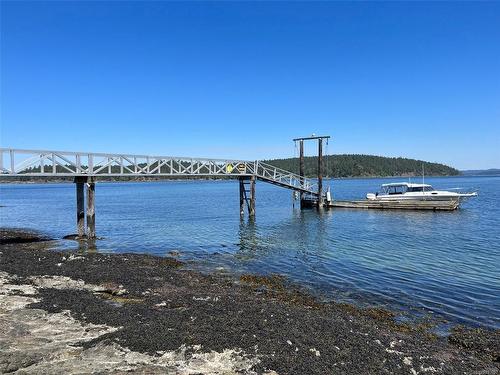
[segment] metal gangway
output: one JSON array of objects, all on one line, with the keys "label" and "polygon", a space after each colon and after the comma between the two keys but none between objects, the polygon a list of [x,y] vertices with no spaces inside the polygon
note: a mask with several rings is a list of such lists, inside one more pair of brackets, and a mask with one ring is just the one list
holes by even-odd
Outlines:
[{"label": "metal gangway", "polygon": [[317,193],[316,185],[309,179],[260,161],[252,161],[164,156],[155,156],[120,154],[73,152],[0,148],[0,177],[44,177],[48,178],[69,177],[85,177],[89,178],[110,177],[152,177],[175,178],[186,177],[227,178],[254,177],[260,180],[283,187],[313,195]]},{"label": "metal gangway", "polygon": [[243,215],[246,204],[250,216],[255,216],[255,182],[258,180],[285,188],[316,198],[321,195],[316,184],[312,180],[289,171],[284,170],[258,160],[254,161],[183,157],[77,152],[71,152],[47,150],[33,150],[6,148],[0,148],[0,179],[16,178],[20,180],[27,178],[40,178],[41,182],[53,180],[73,178],[77,186],[77,223],[79,236],[85,236],[83,220],[84,213],[84,186],[87,186],[87,237],[95,237],[95,219],[94,200],[95,182],[99,180],[145,178],[149,177],[165,179],[192,178],[223,179],[238,179],[240,183],[240,213]]}]

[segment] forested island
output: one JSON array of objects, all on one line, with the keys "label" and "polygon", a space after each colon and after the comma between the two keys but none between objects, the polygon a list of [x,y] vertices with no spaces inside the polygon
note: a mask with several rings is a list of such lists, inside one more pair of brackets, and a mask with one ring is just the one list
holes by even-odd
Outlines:
[{"label": "forested island", "polygon": [[[459,175],[460,171],[447,165],[399,157],[387,157],[357,154],[340,154],[324,156],[324,176],[340,178],[345,177],[376,177],[399,176],[418,176],[422,175],[422,166],[424,167],[425,175],[434,176],[450,176]],[[266,160],[265,162],[277,167],[297,173],[299,172],[299,162],[298,158],[280,159]],[[309,177],[313,177],[317,175],[318,157],[305,157],[305,174]]]}]

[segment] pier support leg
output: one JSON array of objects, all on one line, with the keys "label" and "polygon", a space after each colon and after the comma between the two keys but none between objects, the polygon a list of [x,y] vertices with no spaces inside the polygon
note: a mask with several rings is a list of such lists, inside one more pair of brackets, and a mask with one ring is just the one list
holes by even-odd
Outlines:
[{"label": "pier support leg", "polygon": [[240,210],[240,216],[242,217],[244,216],[245,206],[245,191],[244,180],[243,178],[239,178],[239,182]]},{"label": "pier support leg", "polygon": [[77,208],[76,206],[77,229],[78,237],[82,239],[85,235],[85,218],[84,195],[84,180],[76,178],[75,180],[76,188],[76,198]]},{"label": "pier support leg", "polygon": [[90,179],[89,180],[86,185],[87,187],[87,214],[86,212],[87,220],[87,235],[89,239],[93,239],[96,237],[95,226],[95,184],[94,180]]},{"label": "pier support leg", "polygon": [[[304,140],[300,140],[299,143],[300,147],[299,148],[299,176],[301,177],[301,181],[304,177],[305,173],[304,151]],[[303,208],[302,206],[302,202],[304,198],[304,193],[301,191],[299,194],[301,208]]]},{"label": "pier support leg", "polygon": [[249,217],[255,217],[255,190],[256,180],[255,176],[249,177],[243,177],[239,178],[240,207],[240,216],[243,217],[245,210],[245,205],[247,206],[248,210]]},{"label": "pier support leg", "polygon": [[250,180],[250,196],[249,215],[251,217],[255,217],[255,190],[256,180],[255,176],[252,176]]},{"label": "pier support leg", "polygon": [[322,145],[323,139],[319,137],[318,142],[318,209],[322,209],[323,207],[323,156]]}]

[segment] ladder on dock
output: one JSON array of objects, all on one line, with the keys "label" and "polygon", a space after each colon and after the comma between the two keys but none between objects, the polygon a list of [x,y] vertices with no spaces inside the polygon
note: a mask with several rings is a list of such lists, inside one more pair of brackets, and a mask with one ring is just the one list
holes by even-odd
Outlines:
[{"label": "ladder on dock", "polygon": [[245,205],[247,209],[250,216],[255,216],[255,179],[253,176],[249,178],[239,178],[240,198],[240,215],[244,215],[245,209]]}]

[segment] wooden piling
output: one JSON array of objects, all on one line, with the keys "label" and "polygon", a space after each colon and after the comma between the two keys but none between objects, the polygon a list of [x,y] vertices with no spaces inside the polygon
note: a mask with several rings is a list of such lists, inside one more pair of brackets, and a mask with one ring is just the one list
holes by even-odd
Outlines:
[{"label": "wooden piling", "polygon": [[86,214],[87,218],[87,236],[90,240],[96,237],[95,226],[95,183],[93,179],[89,179],[86,185],[87,187],[87,210]]},{"label": "wooden piling", "polygon": [[323,156],[322,145],[323,139],[319,137],[318,142],[318,208],[322,207],[323,200],[323,196],[322,192],[323,188],[322,186],[323,174]]},{"label": "wooden piling", "polygon": [[239,179],[239,186],[240,204],[240,216],[244,216],[245,206],[245,188],[244,179],[245,178],[241,177]]},{"label": "wooden piling", "polygon": [[77,232],[79,238],[83,238],[85,235],[85,218],[84,195],[84,179],[76,177],[75,179],[76,187],[76,199],[77,207],[76,211],[77,223]]},{"label": "wooden piling", "polygon": [[[304,141],[302,138],[299,142],[299,175],[302,179],[304,176],[305,172],[304,153]],[[300,202],[302,202],[304,194],[302,191],[301,191],[299,195],[300,197]]]},{"label": "wooden piling", "polygon": [[250,180],[250,196],[249,215],[250,217],[254,217],[255,215],[255,191],[256,179],[254,175],[253,175]]}]

